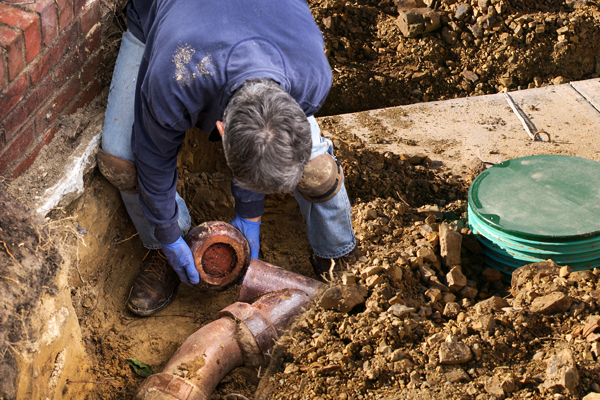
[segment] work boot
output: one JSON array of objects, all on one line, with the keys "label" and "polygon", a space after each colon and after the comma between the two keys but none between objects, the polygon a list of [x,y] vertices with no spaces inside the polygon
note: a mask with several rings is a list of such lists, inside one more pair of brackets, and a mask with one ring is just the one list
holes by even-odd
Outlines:
[{"label": "work boot", "polygon": [[176,273],[168,263],[164,255],[161,250],[151,250],[144,260],[144,264],[142,270],[137,276],[134,281],[126,304],[128,309],[135,314],[142,316],[149,316],[157,312],[170,304],[175,297],[178,285],[181,281]]},{"label": "work boot", "polygon": [[[314,272],[318,279],[322,281],[333,279],[330,273],[330,269],[334,279],[341,277],[342,273],[348,270],[348,265],[356,261],[358,257],[358,253],[356,249],[347,255],[336,258],[322,258],[313,254],[310,261]],[[334,262],[333,270],[331,270],[332,265],[332,259]]]}]

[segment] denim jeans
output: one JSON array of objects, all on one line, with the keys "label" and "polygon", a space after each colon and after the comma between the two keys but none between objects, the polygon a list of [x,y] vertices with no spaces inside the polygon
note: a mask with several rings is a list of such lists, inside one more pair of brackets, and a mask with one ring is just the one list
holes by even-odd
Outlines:
[{"label": "denim jeans", "polygon": [[[132,127],[134,119],[134,101],[137,76],[145,45],[141,42],[128,30],[124,34],[114,70],[109,93],[102,137],[102,149],[109,154],[128,160],[134,161],[131,145]],[[138,194],[128,194],[120,192],[129,215],[136,228],[144,246],[149,249],[160,249],[161,245],[154,236],[154,229],[143,214]],[[178,205],[179,217],[178,223],[183,237],[190,228],[191,220],[185,201],[177,194],[176,199]]]},{"label": "denim jeans", "polygon": [[[115,156],[134,161],[131,146],[131,138],[134,113],[134,99],[138,70],[144,49],[144,45],[128,31],[123,34],[123,39],[116,63],[110,88],[103,132],[102,147],[104,151]],[[335,197],[325,203],[311,203],[300,196],[296,190],[294,195],[300,206],[300,210],[306,221],[308,239],[316,255],[325,258],[336,258],[347,254],[352,251],[356,244],[351,218],[351,208],[345,187],[342,187]],[[154,230],[142,211],[138,195],[121,193],[128,212],[146,248],[157,249],[161,246],[154,236]],[[333,154],[332,141],[321,136],[319,127],[314,117],[309,117],[312,143],[311,159],[326,153]],[[176,198],[179,211],[179,224],[183,236],[190,227],[190,218],[188,210],[183,199],[178,194]]]}]

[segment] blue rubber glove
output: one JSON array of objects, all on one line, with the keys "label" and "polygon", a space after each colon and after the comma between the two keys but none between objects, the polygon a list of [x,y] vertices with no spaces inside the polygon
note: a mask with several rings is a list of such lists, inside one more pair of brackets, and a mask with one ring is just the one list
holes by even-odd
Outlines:
[{"label": "blue rubber glove", "polygon": [[176,272],[181,280],[188,285],[191,286],[199,283],[199,275],[196,269],[192,253],[189,247],[182,237],[179,237],[179,239],[173,243],[169,244],[162,244],[163,251],[169,263]]},{"label": "blue rubber glove", "polygon": [[260,226],[261,222],[254,222],[243,218],[236,215],[236,217],[232,220],[230,224],[240,230],[248,242],[250,246],[250,255],[251,259],[258,259],[258,257],[260,246],[259,236],[260,230]]}]

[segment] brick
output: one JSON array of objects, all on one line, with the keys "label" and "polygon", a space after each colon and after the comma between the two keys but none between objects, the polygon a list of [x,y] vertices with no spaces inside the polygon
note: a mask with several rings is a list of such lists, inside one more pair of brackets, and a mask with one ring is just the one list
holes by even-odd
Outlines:
[{"label": "brick", "polygon": [[2,49],[0,49],[0,92],[5,87],[8,81],[7,77],[6,76],[6,71],[7,73],[5,66],[6,52]]},{"label": "brick", "polygon": [[8,63],[9,81],[14,80],[24,66],[23,41],[22,37],[19,32],[7,27],[0,25],[0,47],[4,48],[7,54]]},{"label": "brick", "polygon": [[105,53],[99,49],[98,51],[90,57],[87,63],[83,66],[82,70],[82,74],[81,78],[83,83],[87,83],[95,77],[98,73],[102,65],[104,58]]},{"label": "brick", "polygon": [[56,4],[58,5],[58,22],[59,32],[63,30],[70,24],[73,19],[73,0],[56,0]]},{"label": "brick", "polygon": [[59,125],[57,123],[55,126],[48,130],[42,138],[42,139],[34,148],[14,169],[12,174],[14,179],[26,172],[33,163],[37,157],[42,148],[49,144],[52,140],[54,136],[59,129]]},{"label": "brick", "polygon": [[17,160],[25,151],[29,145],[33,142],[34,136],[34,131],[33,124],[32,124],[22,131],[20,135],[16,136],[12,142],[8,144],[0,155],[0,174],[4,174],[15,160]]},{"label": "brick", "polygon": [[[55,0],[37,0],[32,4],[23,4],[23,7],[30,11],[38,14],[41,20],[41,27],[43,44],[47,46],[51,44],[53,40],[57,37],[58,31],[57,27],[58,27],[56,15],[56,5]],[[6,0],[9,2],[22,3],[22,0]]]},{"label": "brick", "polygon": [[57,42],[46,51],[36,62],[32,64],[30,71],[31,82],[34,86],[47,75],[57,64],[61,62],[63,57],[74,43],[77,43],[79,36],[79,24],[74,24],[68,28],[68,30],[62,33]]},{"label": "brick", "polygon": [[35,122],[36,126],[36,132],[39,133],[44,132],[47,128],[62,112],[72,99],[73,100],[81,90],[80,80],[75,77],[59,90],[55,98],[49,102],[45,109],[37,114]]},{"label": "brick", "polygon": [[25,39],[26,59],[27,63],[31,62],[39,53],[41,48],[41,36],[39,16],[37,14],[24,11],[4,4],[0,4],[0,22],[8,25],[14,28],[20,29],[23,33]]},{"label": "brick", "polygon": [[23,74],[16,79],[16,80],[12,82],[6,87],[4,92],[0,96],[2,100],[0,102],[0,120],[17,104],[20,102],[27,92],[29,85],[27,74]]},{"label": "brick", "polygon": [[72,54],[65,57],[62,65],[58,65],[55,73],[57,86],[61,86],[74,75],[79,75],[78,73],[83,67],[84,62],[89,58],[89,55],[99,47],[101,42],[101,34],[100,30],[96,30],[93,34],[88,37],[83,43],[79,44]]},{"label": "brick", "polygon": [[99,21],[100,15],[100,3],[98,0],[94,0],[89,7],[84,13],[81,18],[81,26],[83,35],[87,34],[92,27]]},{"label": "brick", "polygon": [[11,139],[14,134],[25,124],[32,118],[36,110],[40,108],[51,96],[56,86],[51,76],[48,76],[46,80],[37,86],[28,93],[25,99],[18,104],[6,117],[3,122],[5,131],[5,137],[7,141]]},{"label": "brick", "polygon": [[90,85],[83,90],[81,96],[69,109],[66,114],[73,113],[79,109],[84,107],[90,103],[93,100],[103,91],[104,87],[103,83],[102,78],[99,78],[93,81],[92,81]]}]

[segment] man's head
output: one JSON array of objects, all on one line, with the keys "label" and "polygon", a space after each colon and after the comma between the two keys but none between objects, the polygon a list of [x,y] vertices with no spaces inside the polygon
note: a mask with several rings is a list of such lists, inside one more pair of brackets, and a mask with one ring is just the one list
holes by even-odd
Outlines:
[{"label": "man's head", "polygon": [[240,187],[262,193],[272,193],[291,192],[301,179],[304,169],[310,158],[312,145],[310,125],[303,111],[294,99],[275,82],[269,79],[252,79],[247,81],[234,92],[224,112],[222,131],[225,157],[237,183]]}]

